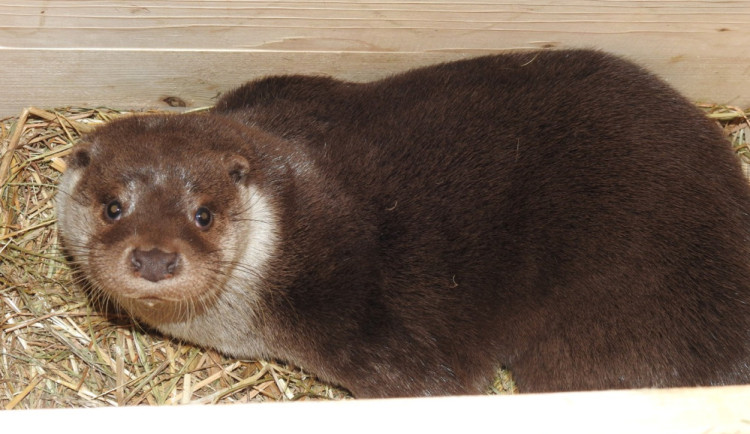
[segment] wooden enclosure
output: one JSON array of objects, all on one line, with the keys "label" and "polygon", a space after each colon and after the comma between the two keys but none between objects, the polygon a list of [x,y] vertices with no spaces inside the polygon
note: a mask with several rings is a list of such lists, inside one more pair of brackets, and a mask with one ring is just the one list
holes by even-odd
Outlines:
[{"label": "wooden enclosure", "polygon": [[[0,3],[0,117],[19,115],[24,107],[101,106],[124,109],[201,107],[211,105],[219,94],[247,80],[271,74],[294,73],[323,74],[356,81],[368,81],[415,66],[509,50],[595,48],[622,55],[651,69],[695,101],[750,107],[750,1],[631,0],[429,1],[400,2],[391,0],[325,1],[53,0],[11,0]],[[447,415],[470,415],[449,427],[507,427],[516,432],[545,432],[561,428],[579,432],[750,432],[750,385],[737,387],[651,391],[629,391],[502,397],[452,398],[444,401],[416,400],[400,405],[417,406],[416,417],[437,417],[426,427],[445,428]],[[360,408],[359,414],[377,414],[378,408],[397,413],[394,403],[372,402],[326,404],[320,422],[346,420],[347,409]],[[0,428],[16,422],[34,426],[36,413],[0,413]],[[87,419],[85,410],[66,410],[55,417]],[[229,418],[238,423],[248,418],[245,407]],[[210,413],[228,412],[227,406],[201,410],[211,422]],[[376,419],[373,427],[389,427],[396,419]],[[60,423],[58,418],[46,417],[35,421]],[[184,409],[181,417],[170,421],[191,420]],[[271,407],[280,419],[284,417],[278,407]]]},{"label": "wooden enclosure", "polygon": [[452,1],[436,0],[420,2],[376,1],[207,1],[17,0],[0,3],[0,115],[15,115],[25,106],[103,106],[126,108],[209,105],[222,92],[254,77],[282,73],[326,74],[363,82],[414,66],[498,51],[577,47],[597,48],[623,55],[652,69],[695,101],[748,106],[750,96],[750,1],[616,1],[610,0]]}]

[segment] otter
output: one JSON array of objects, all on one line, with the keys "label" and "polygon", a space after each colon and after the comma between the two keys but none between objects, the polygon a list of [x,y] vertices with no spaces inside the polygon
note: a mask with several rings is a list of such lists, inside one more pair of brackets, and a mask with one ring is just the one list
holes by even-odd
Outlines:
[{"label": "otter", "polygon": [[117,119],[95,130],[74,147],[59,188],[57,211],[63,246],[94,297],[111,302],[157,331],[237,357],[278,359],[297,365],[361,398],[485,393],[498,367],[510,368],[520,392],[536,392],[750,383],[750,195],[738,161],[718,128],[665,82],[633,63],[599,51],[563,50],[492,55],[415,69],[365,84],[318,76],[273,76],[253,81],[225,94],[209,113],[136,115]]}]

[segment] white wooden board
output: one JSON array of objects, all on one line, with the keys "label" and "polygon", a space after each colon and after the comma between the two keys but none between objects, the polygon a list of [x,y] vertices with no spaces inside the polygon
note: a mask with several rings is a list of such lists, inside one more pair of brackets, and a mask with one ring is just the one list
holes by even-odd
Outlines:
[{"label": "white wooden board", "polygon": [[390,0],[345,2],[341,1],[107,1],[17,1],[0,2],[0,116],[15,115],[25,106],[107,106],[119,108],[166,107],[165,97],[174,97],[190,107],[210,105],[216,95],[247,80],[269,74],[296,72],[326,74],[353,80],[368,81],[409,67],[492,52],[523,49],[579,47],[598,48],[624,55],[652,69],[694,100],[750,106],[750,1],[648,1],[538,0],[514,2],[445,1],[399,2]]},{"label": "white wooden board", "polygon": [[750,433],[750,385],[718,388],[619,391],[503,396],[488,396],[350,401],[246,404],[211,406],[134,407],[89,409],[23,410],[0,411],[0,426],[4,432],[30,432],[59,433],[105,430],[108,434],[146,432],[202,433],[206,432],[307,433],[477,433],[481,432],[536,433],[629,433],[687,434]]}]

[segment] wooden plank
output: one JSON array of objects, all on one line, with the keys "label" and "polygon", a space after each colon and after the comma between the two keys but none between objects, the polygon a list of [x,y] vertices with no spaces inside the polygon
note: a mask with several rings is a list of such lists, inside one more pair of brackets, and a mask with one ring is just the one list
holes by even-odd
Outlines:
[{"label": "wooden plank", "polygon": [[[243,404],[215,406],[180,406],[50,410],[19,410],[0,412],[0,425],[8,432],[22,431],[31,425],[38,432],[56,432],[61,427],[79,427],[84,420],[87,426],[107,426],[107,433],[132,432],[200,432],[237,431],[278,432],[280,427],[302,427],[305,432],[348,432],[367,433],[400,432],[456,433],[473,432],[548,433],[566,432],[583,433],[660,433],[700,434],[705,433],[750,433],[750,385],[719,388],[617,391],[505,396],[487,396],[322,402]],[[115,420],[129,422],[111,424]]]},{"label": "wooden plank", "polygon": [[0,3],[0,115],[17,114],[24,106],[95,105],[130,108],[165,106],[164,96],[176,96],[191,106],[209,105],[213,96],[249,79],[268,74],[294,72],[321,73],[362,81],[377,78],[409,67],[485,53],[521,49],[577,47],[599,48],[629,57],[656,72],[694,100],[749,106],[750,98],[750,1],[703,2],[697,1],[649,1],[537,0],[513,3],[462,1],[438,1],[403,3],[394,1],[329,2],[317,1],[274,2],[252,1],[17,1]]}]

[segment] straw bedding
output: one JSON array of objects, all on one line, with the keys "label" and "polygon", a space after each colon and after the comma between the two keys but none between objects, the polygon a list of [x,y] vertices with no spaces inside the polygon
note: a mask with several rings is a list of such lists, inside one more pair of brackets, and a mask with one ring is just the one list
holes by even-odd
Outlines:
[{"label": "straw bedding", "polygon": [[[270,361],[233,360],[214,352],[171,340],[134,324],[126,317],[104,317],[90,306],[83,293],[74,283],[59,249],[54,211],[54,197],[57,179],[65,169],[64,157],[78,138],[96,125],[122,114],[116,110],[75,108],[48,111],[30,108],[17,117],[0,120],[0,408],[93,407],[118,405],[208,403],[319,399],[349,399],[347,392],[318,382],[301,369]],[[743,163],[749,162],[750,112],[731,107],[702,106],[708,116],[720,123]],[[501,371],[489,393],[513,393],[514,387],[510,373]]]}]

